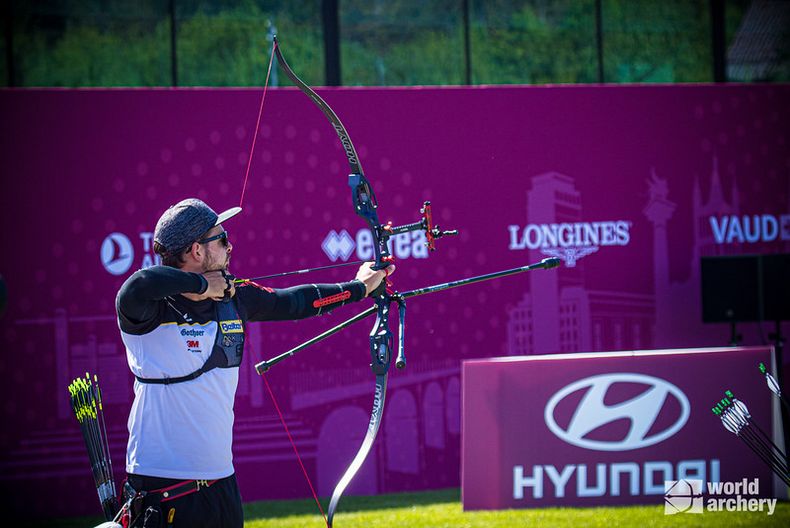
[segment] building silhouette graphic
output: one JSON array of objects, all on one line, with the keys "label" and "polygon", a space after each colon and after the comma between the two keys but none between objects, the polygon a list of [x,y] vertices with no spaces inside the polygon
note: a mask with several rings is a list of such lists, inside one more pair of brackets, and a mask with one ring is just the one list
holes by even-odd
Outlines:
[{"label": "building silhouette graphic", "polygon": [[[529,289],[508,315],[507,332],[507,355],[527,355],[592,351],[649,348],[653,346],[653,327],[655,307],[653,296],[636,294],[624,291],[594,289],[587,286],[585,275],[585,259],[594,258],[601,253],[596,252],[574,262],[572,267],[566,262],[560,274],[533,274],[529,276]],[[583,213],[581,193],[576,189],[574,178],[559,173],[551,172],[532,177],[531,188],[527,193],[527,224],[572,223],[590,221]],[[529,252],[529,261],[539,260],[545,256],[538,248]],[[603,248],[602,252],[617,249]]]},{"label": "building silhouette graphic", "polygon": [[[521,355],[631,349],[669,348],[681,346],[706,346],[721,340],[721,328],[700,326],[701,301],[700,290],[700,257],[745,253],[742,244],[722,244],[715,241],[710,219],[741,215],[740,196],[735,177],[727,190],[722,183],[718,158],[713,156],[707,192],[703,191],[701,179],[695,178],[691,195],[692,241],[683,280],[672,280],[670,273],[671,252],[687,251],[672,245],[668,233],[678,206],[670,197],[669,183],[652,168],[646,181],[647,200],[641,212],[652,226],[652,269],[653,295],[642,295],[624,291],[591,289],[585,282],[584,259],[578,260],[573,268],[565,266],[558,275],[529,275],[529,288],[509,314],[507,329],[507,355]],[[577,222],[583,220],[582,201],[571,177],[557,173],[547,173],[533,177],[531,189],[527,193],[527,224]],[[749,248],[751,252],[773,252],[776,248],[758,243]],[[530,250],[530,261],[543,258],[539,250]],[[790,243],[781,242],[786,252]],[[595,258],[597,253],[585,258]]]}]

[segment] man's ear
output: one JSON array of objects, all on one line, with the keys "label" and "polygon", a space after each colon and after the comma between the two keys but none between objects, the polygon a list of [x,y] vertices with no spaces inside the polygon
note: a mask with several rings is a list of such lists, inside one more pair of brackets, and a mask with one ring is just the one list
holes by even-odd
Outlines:
[{"label": "man's ear", "polygon": [[190,259],[196,262],[201,262],[203,255],[202,245],[197,242],[193,242],[189,248],[185,255],[188,260]]}]

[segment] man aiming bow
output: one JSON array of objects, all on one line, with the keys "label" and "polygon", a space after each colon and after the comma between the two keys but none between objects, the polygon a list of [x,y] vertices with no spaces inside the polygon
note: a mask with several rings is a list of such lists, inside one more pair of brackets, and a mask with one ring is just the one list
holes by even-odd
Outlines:
[{"label": "man aiming bow", "polygon": [[154,249],[164,264],[137,271],[121,286],[116,301],[117,315],[129,367],[136,379],[134,389],[135,396],[128,422],[129,436],[126,459],[127,483],[124,488],[124,501],[132,500],[126,523],[138,527],[155,526],[237,528],[244,526],[241,499],[234,472],[231,449],[234,414],[233,408],[243,350],[246,322],[299,319],[321,314],[342,305],[361,300],[374,291],[395,267],[374,271],[369,264],[362,264],[353,281],[335,284],[312,284],[283,289],[269,289],[248,282],[237,289],[228,269],[233,247],[222,224],[241,210],[235,207],[218,215],[199,199],[186,199],[169,208],[158,221],[154,235]]}]

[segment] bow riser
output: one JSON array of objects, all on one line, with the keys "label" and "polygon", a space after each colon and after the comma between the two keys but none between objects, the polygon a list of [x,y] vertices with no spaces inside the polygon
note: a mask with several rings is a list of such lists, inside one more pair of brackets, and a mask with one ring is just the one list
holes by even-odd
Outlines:
[{"label": "bow riser", "polygon": [[375,241],[374,248],[373,246],[375,261],[372,268],[376,270],[383,269],[390,265],[392,258],[387,243],[390,234],[386,232],[381,224],[376,211],[378,204],[374,193],[368,181],[363,174],[349,174],[349,186],[352,192],[352,201],[357,215],[364,219],[372,233]]},{"label": "bow riser", "polygon": [[391,354],[393,342],[393,336],[389,328],[389,324],[388,320],[390,308],[391,298],[386,294],[376,298],[377,312],[377,318],[369,337],[371,356],[371,370],[378,376],[387,374],[391,361]]}]

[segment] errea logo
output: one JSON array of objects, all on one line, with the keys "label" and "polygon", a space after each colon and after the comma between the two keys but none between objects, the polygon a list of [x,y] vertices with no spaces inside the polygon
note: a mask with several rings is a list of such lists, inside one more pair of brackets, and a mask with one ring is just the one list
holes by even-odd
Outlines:
[{"label": "errea logo", "polygon": [[[321,246],[324,252],[333,263],[338,260],[347,261],[354,253],[359,260],[369,260],[375,257],[375,244],[370,229],[361,229],[356,232],[355,237],[345,230],[338,232],[331,230],[324,239]],[[400,233],[389,238],[387,245],[389,251],[399,260],[410,258],[423,259],[428,257],[425,232],[421,231],[412,231],[404,233]]]},{"label": "errea logo", "polygon": [[220,321],[220,326],[222,333],[226,334],[231,333],[243,333],[243,326],[241,320],[228,320],[226,321]]}]

